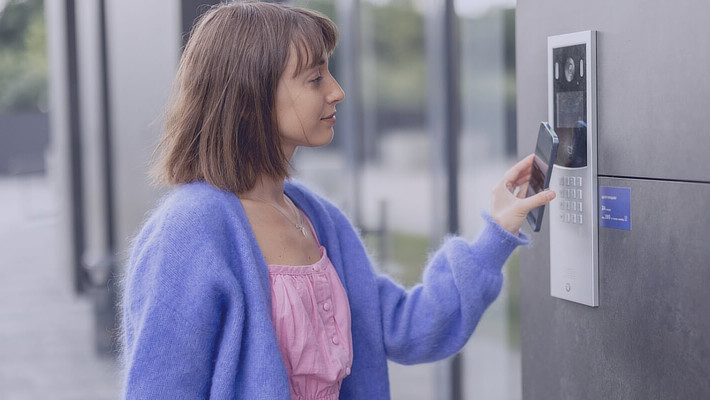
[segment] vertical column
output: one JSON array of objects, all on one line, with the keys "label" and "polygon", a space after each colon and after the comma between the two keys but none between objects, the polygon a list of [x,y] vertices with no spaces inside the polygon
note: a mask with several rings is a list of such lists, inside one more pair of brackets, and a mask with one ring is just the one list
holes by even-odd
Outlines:
[{"label": "vertical column", "polygon": [[340,41],[338,50],[338,78],[346,94],[348,100],[338,105],[338,116],[341,121],[336,128],[344,138],[347,161],[348,181],[347,186],[347,213],[353,216],[354,222],[358,227],[362,224],[361,211],[359,196],[361,192],[360,171],[363,159],[362,152],[362,105],[360,71],[360,0],[342,0],[336,2],[337,23],[340,30]]},{"label": "vertical column", "polygon": [[[453,0],[429,1],[426,19],[426,37],[427,71],[428,123],[432,141],[433,197],[433,218],[432,243],[439,243],[442,236],[448,233],[456,234],[459,230],[458,195],[458,139],[460,127],[460,95],[458,91],[458,31]],[[458,354],[452,358],[447,374],[448,393],[440,394],[450,399],[463,399],[462,370],[462,355]]]},{"label": "vertical column", "polygon": [[50,147],[50,163],[47,167],[48,172],[57,179],[56,186],[68,189],[58,191],[60,198],[60,225],[63,232],[60,238],[61,263],[67,266],[67,271],[71,276],[71,283],[77,292],[81,290],[78,268],[82,251],[79,245],[83,243],[82,213],[83,207],[77,207],[77,202],[81,202],[81,188],[75,178],[78,174],[80,159],[71,155],[80,153],[80,139],[78,135],[79,120],[78,113],[78,92],[76,64],[76,52],[74,18],[74,0],[52,1],[45,3],[45,15],[47,27],[47,47],[49,63]]}]

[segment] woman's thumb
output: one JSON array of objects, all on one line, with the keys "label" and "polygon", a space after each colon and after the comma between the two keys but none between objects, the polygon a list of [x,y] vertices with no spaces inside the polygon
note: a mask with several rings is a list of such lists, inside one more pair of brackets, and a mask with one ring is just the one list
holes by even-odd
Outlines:
[{"label": "woman's thumb", "polygon": [[521,204],[525,210],[526,213],[536,208],[547,204],[557,196],[554,191],[548,189],[537,194],[526,198],[521,200]]}]

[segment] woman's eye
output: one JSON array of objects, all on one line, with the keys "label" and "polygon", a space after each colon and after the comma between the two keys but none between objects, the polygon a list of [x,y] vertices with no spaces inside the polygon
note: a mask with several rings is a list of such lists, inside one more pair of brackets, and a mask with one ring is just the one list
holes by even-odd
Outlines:
[{"label": "woman's eye", "polygon": [[310,81],[315,84],[316,84],[320,83],[323,78],[320,74],[319,76],[312,80]]}]

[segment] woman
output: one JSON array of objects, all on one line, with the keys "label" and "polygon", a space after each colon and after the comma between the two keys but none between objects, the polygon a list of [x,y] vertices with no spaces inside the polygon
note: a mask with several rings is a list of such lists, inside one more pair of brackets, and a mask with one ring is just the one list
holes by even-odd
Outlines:
[{"label": "woman", "polygon": [[527,241],[518,231],[529,210],[549,202],[555,194],[547,191],[525,200],[512,193],[529,179],[531,156],[511,168],[494,192],[491,213],[485,215],[486,227],[474,243],[451,237],[432,258],[419,285],[407,291],[374,271],[359,237],[346,217],[331,203],[288,179],[289,162],[298,146],[317,147],[332,141],[337,104],[345,98],[342,90],[328,70],[328,57],[336,46],[337,30],[330,20],[314,12],[278,4],[249,2],[225,4],[212,8],[196,24],[181,59],[157,167],[158,180],[176,187],[154,210],[135,239],[124,281],[123,316],[123,361],[126,371],[125,398],[216,399],[389,399],[387,359],[407,364],[438,360],[454,354],[466,343],[486,307],[496,298],[502,283],[501,267],[515,247]]}]

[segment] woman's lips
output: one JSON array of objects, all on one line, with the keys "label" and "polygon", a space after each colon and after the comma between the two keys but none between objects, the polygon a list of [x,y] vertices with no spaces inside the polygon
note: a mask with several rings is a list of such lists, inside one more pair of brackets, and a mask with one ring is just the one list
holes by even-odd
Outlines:
[{"label": "woman's lips", "polygon": [[333,123],[333,125],[336,121],[336,113],[334,113],[329,116],[325,118],[322,118],[322,120],[326,122]]}]

